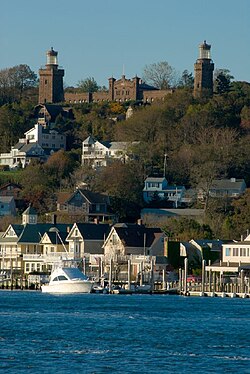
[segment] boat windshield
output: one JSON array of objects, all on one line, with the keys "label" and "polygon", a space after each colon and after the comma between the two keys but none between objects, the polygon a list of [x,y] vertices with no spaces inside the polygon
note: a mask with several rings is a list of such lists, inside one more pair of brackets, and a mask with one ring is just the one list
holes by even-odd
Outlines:
[{"label": "boat windshield", "polygon": [[69,279],[79,279],[86,280],[89,278],[81,272],[78,268],[63,268],[63,270]]}]

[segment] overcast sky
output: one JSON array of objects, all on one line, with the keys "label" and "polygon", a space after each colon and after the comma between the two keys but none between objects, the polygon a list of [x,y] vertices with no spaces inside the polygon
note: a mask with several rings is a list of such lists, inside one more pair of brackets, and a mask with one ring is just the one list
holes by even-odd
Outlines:
[{"label": "overcast sky", "polygon": [[203,40],[212,45],[211,52],[215,67],[229,69],[236,80],[244,80],[250,82],[250,0],[125,0],[40,0],[2,0],[0,11],[0,69],[26,63],[37,73],[40,66],[46,64],[46,51],[53,46],[58,53],[59,64],[65,68],[65,84],[74,86],[79,80],[93,76],[99,85],[107,85],[107,80],[111,75],[119,79],[124,69],[127,79],[136,75],[141,77],[145,65],[165,60],[180,73],[186,69],[193,73],[193,65],[198,56],[198,46]]}]

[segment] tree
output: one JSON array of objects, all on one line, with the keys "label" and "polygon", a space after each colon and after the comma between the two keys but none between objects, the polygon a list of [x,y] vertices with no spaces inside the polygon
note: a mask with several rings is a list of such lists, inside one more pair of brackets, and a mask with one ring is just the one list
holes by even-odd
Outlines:
[{"label": "tree", "polygon": [[188,72],[188,70],[184,70],[181,77],[179,84],[179,87],[188,88],[193,88],[194,84],[194,79],[193,74]]},{"label": "tree", "polygon": [[118,216],[121,221],[129,221],[134,220],[140,216],[140,211],[143,204],[142,199],[143,178],[141,174],[140,166],[136,163],[128,163],[124,164],[118,161],[114,161],[109,165],[100,170],[96,175],[94,180],[92,182],[92,189],[99,192],[105,192],[110,196],[111,206],[114,213]]},{"label": "tree", "polygon": [[89,77],[83,80],[80,80],[77,85],[77,86],[81,92],[86,92],[90,93],[97,92],[99,88],[99,87],[97,83],[93,77]]},{"label": "tree", "polygon": [[67,178],[70,174],[74,167],[73,167],[74,162],[71,158],[68,153],[63,150],[59,150],[51,155],[48,160],[44,166],[45,173],[47,174],[51,181],[52,186],[56,187],[60,186],[62,178]]},{"label": "tree", "polygon": [[150,84],[159,89],[168,89],[176,84],[176,73],[173,67],[170,66],[167,61],[163,61],[161,62],[155,63],[148,65],[147,64],[144,68],[143,75],[143,79],[146,83]]},{"label": "tree", "polygon": [[22,191],[22,196],[27,202],[31,203],[34,208],[40,213],[44,213],[52,210],[55,202],[55,197],[53,193],[53,189],[51,187],[51,179],[46,173],[43,166],[37,162],[34,161],[23,170],[21,183],[23,188]]},{"label": "tree", "polygon": [[32,71],[28,65],[22,64],[6,69],[0,70],[0,96],[2,103],[9,103],[15,101],[19,101],[23,98],[23,93],[29,89],[35,87],[37,84],[37,78],[36,74]]},{"label": "tree", "polygon": [[219,94],[229,93],[231,86],[231,80],[235,78],[231,75],[229,70],[227,69],[217,69],[215,73],[215,92]]}]

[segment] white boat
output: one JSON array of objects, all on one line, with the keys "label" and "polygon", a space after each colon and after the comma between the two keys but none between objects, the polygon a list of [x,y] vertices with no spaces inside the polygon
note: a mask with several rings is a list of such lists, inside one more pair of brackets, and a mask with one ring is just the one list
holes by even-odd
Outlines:
[{"label": "white boat", "polygon": [[87,276],[82,273],[78,268],[68,267],[57,267],[51,274],[49,283],[41,286],[42,292],[47,293],[58,293],[62,294],[81,293],[90,293],[94,284],[93,282],[89,280]]}]

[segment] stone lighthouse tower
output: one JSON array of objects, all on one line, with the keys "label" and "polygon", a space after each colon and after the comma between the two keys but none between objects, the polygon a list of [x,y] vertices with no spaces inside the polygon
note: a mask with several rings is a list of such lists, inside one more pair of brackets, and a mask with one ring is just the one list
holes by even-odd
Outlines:
[{"label": "stone lighthouse tower", "polygon": [[40,81],[39,86],[39,104],[50,103],[56,103],[64,101],[63,78],[64,74],[64,70],[58,68],[58,62],[57,58],[58,52],[54,51],[52,47],[46,54],[47,58],[47,62],[45,67],[39,70]]},{"label": "stone lighthouse tower", "polygon": [[208,45],[205,40],[203,43],[199,45],[199,57],[194,65],[194,96],[197,97],[208,96],[212,96],[213,92],[213,79],[214,63],[212,62],[210,53],[211,45]]}]

